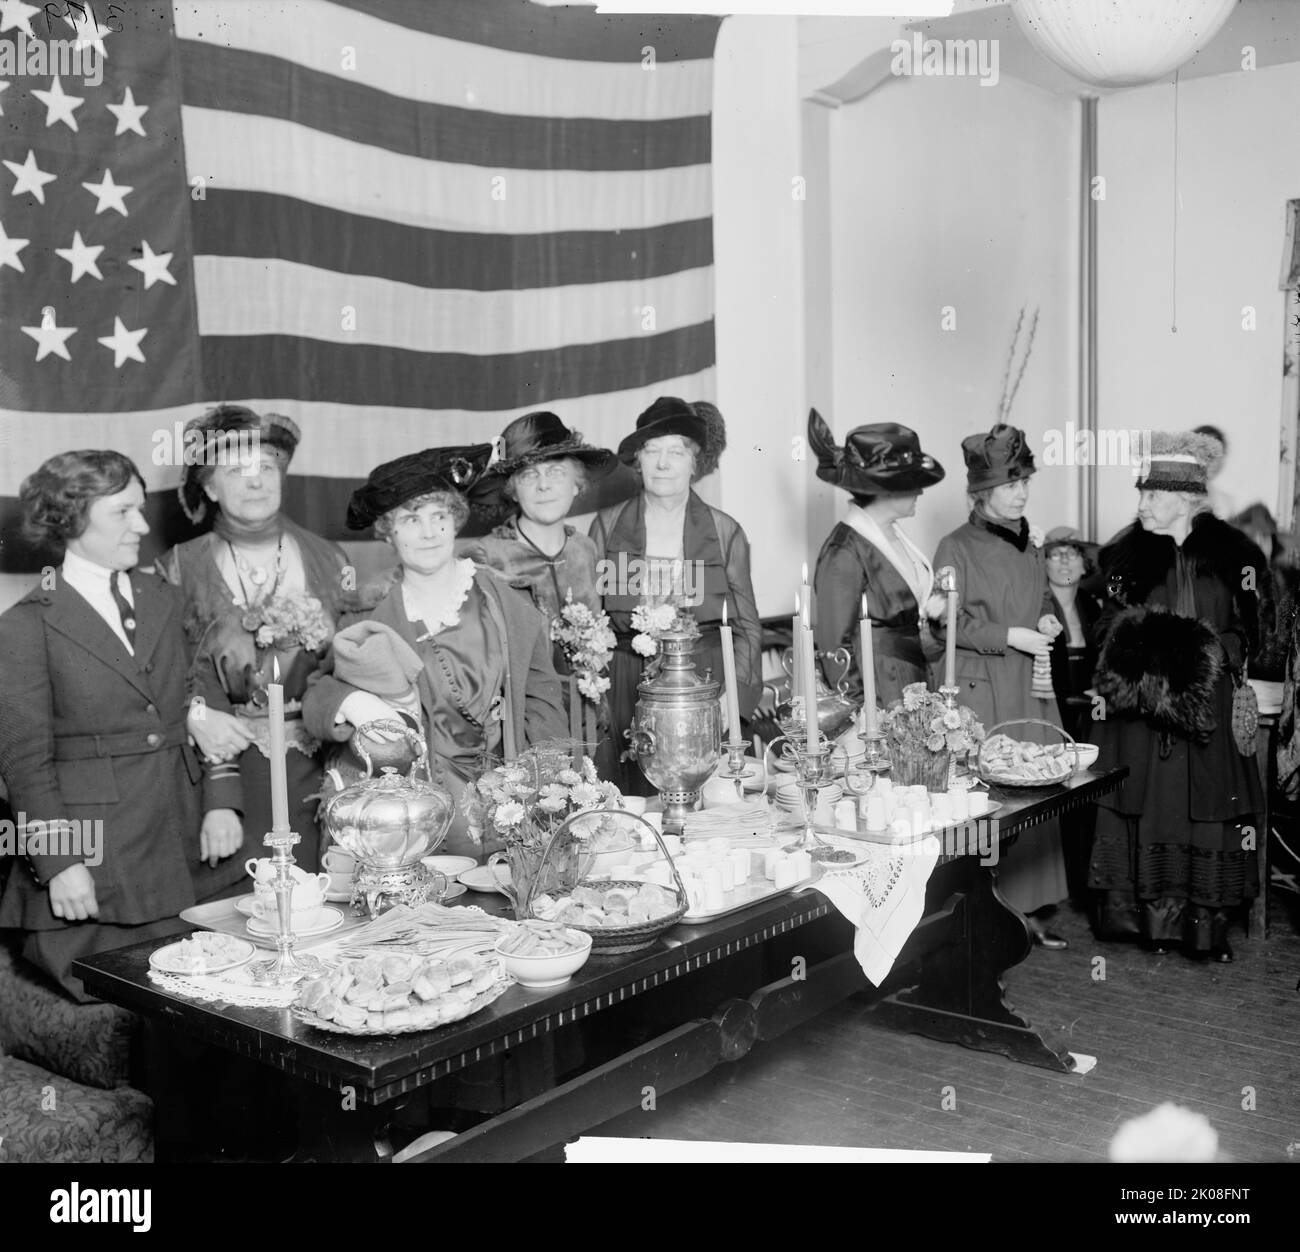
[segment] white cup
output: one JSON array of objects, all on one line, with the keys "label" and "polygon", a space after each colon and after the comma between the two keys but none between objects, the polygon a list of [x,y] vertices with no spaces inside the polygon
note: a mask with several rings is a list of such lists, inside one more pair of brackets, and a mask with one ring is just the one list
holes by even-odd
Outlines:
[{"label": "white cup", "polygon": [[642,796],[622,796],[620,800],[620,806],[626,812],[637,815],[644,815],[646,810],[647,798]]}]

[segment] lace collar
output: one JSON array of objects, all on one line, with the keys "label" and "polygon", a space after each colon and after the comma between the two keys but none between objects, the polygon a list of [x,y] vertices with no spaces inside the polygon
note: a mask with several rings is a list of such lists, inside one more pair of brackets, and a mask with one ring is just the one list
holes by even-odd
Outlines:
[{"label": "lace collar", "polygon": [[[455,574],[450,591],[438,600],[417,607],[413,603],[406,583],[402,584],[403,607],[408,621],[426,626],[426,632],[417,637],[416,643],[431,639],[441,630],[457,625],[460,620],[460,614],[474,580],[475,564],[469,557],[455,560]],[[422,616],[416,616],[415,612],[422,612]]]}]

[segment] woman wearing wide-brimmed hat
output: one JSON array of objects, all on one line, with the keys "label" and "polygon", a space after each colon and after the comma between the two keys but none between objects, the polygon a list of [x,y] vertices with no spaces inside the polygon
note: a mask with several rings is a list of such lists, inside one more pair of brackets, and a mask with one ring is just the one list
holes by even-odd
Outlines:
[{"label": "woman wearing wide-brimmed hat", "polygon": [[[618,463],[613,451],[592,446],[551,411],[540,411],[515,418],[500,435],[501,457],[489,467],[476,489],[481,498],[494,488],[512,508],[510,516],[482,539],[458,541],[457,551],[501,574],[517,589],[528,595],[553,626],[569,599],[597,613],[603,608],[597,587],[596,548],[591,539],[566,523],[575,501],[597,479],[609,473]],[[599,730],[596,763],[603,777],[612,778],[617,754],[608,738],[608,700],[589,701],[578,698],[596,714]],[[569,662],[559,642],[553,646],[553,660],[561,680],[567,710],[572,697]]]},{"label": "woman wearing wide-brimmed hat", "polygon": [[1105,719],[1096,723],[1099,769],[1124,764],[1131,771],[1119,790],[1100,798],[1089,882],[1098,891],[1096,927],[1103,938],[1138,938],[1159,949],[1182,946],[1189,955],[1231,961],[1228,926],[1259,889],[1256,850],[1263,799],[1254,752],[1242,753],[1234,733],[1234,688],[1259,644],[1259,589],[1268,583],[1267,558],[1250,539],[1212,514],[1207,493],[1208,472],[1217,449],[1211,439],[1193,432],[1152,432],[1150,455],[1139,480],[1138,519],[1103,549],[1100,558],[1109,598],[1097,629],[1102,641],[1094,686],[1105,702]]},{"label": "woman wearing wide-brimmed hat", "polygon": [[293,856],[309,873],[319,869],[320,838],[314,798],[321,781],[321,743],[307,732],[299,715],[302,695],[332,636],[343,601],[346,556],[338,545],[300,526],[282,512],[283,484],[301,433],[291,418],[224,403],[186,424],[188,445],[201,448],[184,469],[180,491],[181,506],[193,523],[212,523],[209,531],[172,549],[157,562],[158,571],[184,595],[195,694],[202,697],[204,716],[190,721],[205,758],[209,794],[216,807],[205,814],[200,847],[191,861],[199,901],[229,896],[247,887],[246,856],[264,854],[262,838],[271,827],[270,748],[267,689],[278,661],[285,702],[290,823],[300,839]]},{"label": "woman wearing wide-brimmed hat", "polygon": [[[675,397],[661,397],[638,417],[635,431],[621,442],[617,456],[641,476],[643,490],[627,502],[599,511],[590,529],[604,577],[605,604],[619,641],[611,663],[611,717],[615,744],[622,750],[627,743],[624,733],[632,724],[645,659],[632,649],[632,614],[640,604],[675,602],[694,615],[703,633],[696,646],[696,668],[720,680],[723,672],[719,631],[724,604],[734,635],[739,710],[743,719],[752,715],[761,691],[761,627],[751,581],[749,543],[741,526],[729,515],[703,502],[691,486],[714,469],[725,446],[725,424],[716,407],[706,402],[688,403]],[[618,781],[626,794],[648,794],[649,787],[636,764],[624,761]]]},{"label": "woman wearing wide-brimmed hat", "polygon": [[[356,532],[371,528],[395,549],[399,565],[383,582],[359,591],[341,629],[367,619],[390,627],[422,661],[416,681],[434,781],[459,801],[444,847],[450,853],[480,856],[490,850],[474,842],[460,800],[465,784],[480,775],[487,757],[512,757],[525,748],[566,738],[567,730],[546,618],[496,574],[455,553],[455,537],[471,511],[466,495],[488,464],[492,444],[426,450],[377,466],[349,503],[347,526]],[[345,740],[362,724],[392,718],[393,710],[381,697],[339,680],[330,656],[304,698],[303,715],[310,730],[322,739]]]},{"label": "woman wearing wide-brimmed hat", "polygon": [[[1055,700],[1039,698],[1033,687],[1034,658],[1047,655],[1061,627],[1053,612],[1040,532],[1024,518],[1035,463],[1025,432],[1000,422],[989,431],[961,441],[972,508],[968,521],[940,541],[934,560],[935,569],[955,568],[958,603],[955,676],[960,704],[970,707],[987,730],[1004,721],[1028,718],[1061,725]],[[1047,932],[1035,912],[1054,906],[1067,895],[1067,883],[1057,821],[1041,824],[1032,840],[1022,840],[1005,857],[999,871],[999,888],[1004,898],[1024,914],[1034,941],[1048,948],[1065,948],[1066,941]],[[1043,726],[1013,725],[1003,732],[1018,740],[1062,742]],[[941,616],[933,624],[940,638],[946,625]]]},{"label": "woman wearing wide-brimmed hat", "polygon": [[901,697],[905,685],[928,680],[923,640],[924,610],[931,597],[933,570],[929,561],[898,524],[914,514],[922,491],[944,479],[944,467],[923,451],[915,431],[891,422],[860,426],[851,431],[840,447],[825,422],[814,409],[808,423],[809,444],[817,457],[816,476],[850,493],[852,501],[845,519],[834,526],[818,554],[814,579],[816,600],[815,643],[820,653],[846,648],[854,660],[845,681],[851,698],[861,700],[863,688],[859,654],[862,599],[865,594],[871,619],[877,699],[883,705]]}]

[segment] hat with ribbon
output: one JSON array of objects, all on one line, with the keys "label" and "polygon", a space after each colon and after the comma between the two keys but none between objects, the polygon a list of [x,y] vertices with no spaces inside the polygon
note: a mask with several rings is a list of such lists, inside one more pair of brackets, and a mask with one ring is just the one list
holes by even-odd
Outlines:
[{"label": "hat with ribbon", "polygon": [[923,452],[917,434],[908,427],[893,423],[863,425],[850,431],[843,447],[836,445],[830,428],[816,410],[811,409],[808,420],[809,445],[817,456],[816,474],[819,478],[854,494],[910,493],[930,487],[945,478],[945,470],[936,460]]},{"label": "hat with ribbon", "polygon": [[352,494],[345,521],[349,530],[365,530],[386,513],[420,496],[439,491],[453,492],[466,496],[485,471],[494,448],[491,443],[426,450],[404,456],[378,466],[372,470],[366,482]]},{"label": "hat with ribbon", "polygon": [[568,429],[557,415],[548,411],[539,411],[521,416],[510,423],[499,437],[501,456],[487,471],[489,476],[507,478],[522,469],[539,462],[571,457],[581,462],[593,477],[608,473],[617,463],[617,458],[612,451],[586,443],[579,432]]},{"label": "hat with ribbon", "polygon": [[201,523],[208,515],[210,502],[203,488],[215,466],[240,463],[255,444],[268,447],[275,452],[283,471],[287,466],[301,438],[300,428],[289,418],[279,414],[259,414],[245,406],[222,403],[186,423],[184,429],[184,466],[178,494],[182,510],[193,524]]},{"label": "hat with ribbon", "polygon": [[691,404],[675,397],[660,397],[638,417],[635,431],[620,443],[617,454],[620,461],[630,465],[635,463],[638,451],[650,440],[666,436],[677,435],[692,439],[701,449],[693,476],[698,480],[716,469],[720,456],[726,445],[725,422],[716,406],[704,401]]},{"label": "hat with ribbon", "polygon": [[1035,471],[1034,458],[1023,429],[998,422],[989,432],[969,436],[961,442],[967,473],[967,490],[972,493],[1030,477]]},{"label": "hat with ribbon", "polygon": [[336,633],[333,639],[334,674],[340,681],[383,698],[395,698],[407,695],[424,667],[420,657],[391,627],[375,621],[361,621]]},{"label": "hat with ribbon", "polygon": [[1155,490],[1207,495],[1211,467],[1216,467],[1223,454],[1222,444],[1213,437],[1191,431],[1153,431],[1150,435],[1150,451],[1143,459],[1136,487],[1140,490]]}]

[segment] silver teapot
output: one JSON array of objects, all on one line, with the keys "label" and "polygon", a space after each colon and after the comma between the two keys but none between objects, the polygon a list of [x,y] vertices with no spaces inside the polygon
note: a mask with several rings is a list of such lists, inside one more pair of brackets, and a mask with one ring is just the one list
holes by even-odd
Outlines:
[{"label": "silver teapot", "polygon": [[[847,648],[842,646],[832,651],[826,651],[815,654],[825,664],[833,662],[842,667],[833,689],[827,685],[820,670],[816,673],[817,698],[817,720],[821,736],[833,741],[852,726],[860,711],[860,704],[854,702],[847,694],[846,679],[852,664],[852,657]],[[777,704],[774,718],[783,726],[795,720],[791,699]],[[788,676],[793,676],[793,649],[787,649],[782,655],[782,666]],[[776,688],[769,684],[764,684],[766,690],[771,691],[775,702],[778,695]],[[799,724],[805,723],[802,713],[798,719]]]},{"label": "silver teapot", "polygon": [[[454,801],[448,792],[432,784],[425,739],[417,732],[396,719],[370,722],[354,731],[352,747],[367,769],[364,778],[345,788],[337,771],[327,771],[341,789],[325,803],[321,823],[334,841],[357,859],[353,904],[363,903],[372,917],[394,902],[417,904],[446,891],[446,877],[430,873],[420,862],[442,843],[454,815]],[[373,773],[375,755],[388,762],[377,777]],[[398,772],[401,763],[410,762],[406,776]]]},{"label": "silver teapot", "polygon": [[629,736],[633,752],[646,778],[658,789],[663,803],[663,827],[680,828],[699,799],[701,787],[712,775],[720,757],[721,737],[720,684],[697,676],[693,651],[698,636],[681,632],[662,635],[660,642],[660,663],[656,673],[638,684],[639,698]]}]

